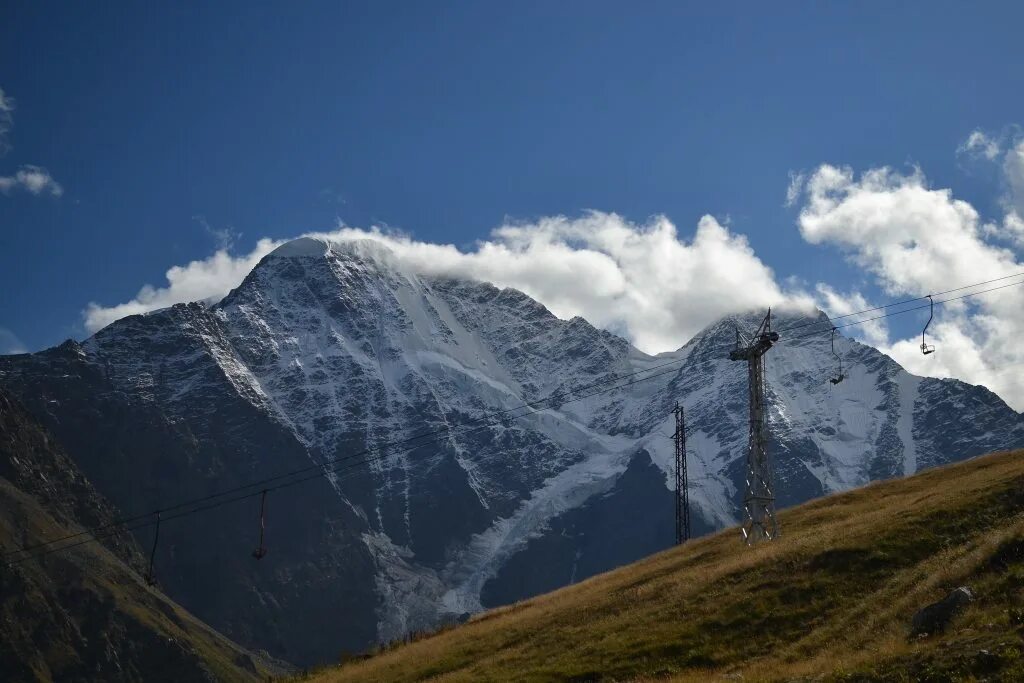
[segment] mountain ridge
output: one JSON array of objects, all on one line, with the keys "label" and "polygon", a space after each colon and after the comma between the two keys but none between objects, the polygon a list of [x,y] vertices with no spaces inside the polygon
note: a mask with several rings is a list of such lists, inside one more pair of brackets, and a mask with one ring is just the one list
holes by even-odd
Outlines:
[{"label": "mountain ridge", "polygon": [[[709,531],[737,520],[746,444],[746,374],[727,359],[737,324],[752,329],[764,314],[726,316],[672,353],[650,356],[580,318],[561,320],[524,293],[479,282],[422,274],[376,243],[335,245],[311,239],[266,256],[236,289],[215,305],[185,304],[117,321],[85,341],[26,356],[0,358],[0,376],[60,438],[96,485],[123,509],[135,511],[248,483],[279,472],[351,460],[344,474],[309,483],[305,498],[270,493],[268,531],[271,554],[257,565],[248,556],[254,527],[253,508],[225,509],[216,526],[168,531],[180,568],[169,568],[168,591],[232,638],[301,664],[333,659],[339,646],[354,650],[490,606],[578,580],[671,544],[671,409],[677,399],[686,406],[690,437],[691,500],[697,530]],[[835,490],[1024,442],[1024,419],[985,389],[951,381],[913,378],[880,352],[842,337],[836,340],[849,378],[833,389],[826,380],[835,363],[826,336],[784,338],[768,355],[769,427],[783,507]],[[566,399],[471,431],[458,425],[555,395]],[[584,387],[634,376],[671,361],[676,371],[588,397]],[[652,521],[643,534],[615,525],[616,509],[631,510]],[[439,429],[445,437],[402,453],[386,445]],[[293,634],[277,624],[304,610],[313,616]],[[965,417],[970,427],[954,433],[935,428]],[[782,312],[778,329],[809,319]],[[149,492],[131,488],[134,479],[158,482]],[[198,583],[186,579],[183,567],[203,568]],[[525,580],[522,567],[544,567]]]}]

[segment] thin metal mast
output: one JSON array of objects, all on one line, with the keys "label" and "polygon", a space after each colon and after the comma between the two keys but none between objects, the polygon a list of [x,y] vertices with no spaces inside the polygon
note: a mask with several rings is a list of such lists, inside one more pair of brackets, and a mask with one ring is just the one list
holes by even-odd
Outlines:
[{"label": "thin metal mast", "polygon": [[766,425],[764,417],[765,405],[764,355],[779,338],[779,334],[771,330],[770,309],[748,345],[743,346],[738,330],[736,348],[728,354],[731,361],[747,361],[748,367],[749,418],[749,435],[744,502],[744,522],[741,529],[745,542],[749,545],[764,540],[772,540],[778,536],[779,529],[775,514],[775,499],[771,467],[767,447]]},{"label": "thin metal mast", "polygon": [[691,534],[689,503],[688,500],[688,481],[686,459],[686,445],[684,409],[677,401],[672,412],[675,416],[675,430],[673,437],[675,444],[675,539],[676,545],[680,545],[689,539]]}]

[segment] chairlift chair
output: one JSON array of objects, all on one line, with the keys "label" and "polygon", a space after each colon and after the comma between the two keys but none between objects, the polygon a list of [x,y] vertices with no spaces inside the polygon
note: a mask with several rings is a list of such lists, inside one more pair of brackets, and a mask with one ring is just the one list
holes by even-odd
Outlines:
[{"label": "chairlift chair", "polygon": [[833,326],[831,336],[831,347],[832,353],[836,358],[838,362],[838,372],[836,376],[830,378],[831,385],[836,385],[843,381],[845,378],[842,367],[842,359],[836,351],[834,345],[835,335],[837,328]]},{"label": "chairlift chair", "polygon": [[160,531],[161,517],[161,511],[155,511],[155,529],[152,547],[149,559],[148,567],[144,577],[148,586],[155,587],[157,582],[154,571],[154,563]]},{"label": "chairlift chair", "polygon": [[265,506],[266,496],[268,491],[264,489],[261,496],[260,515],[260,523],[259,540],[258,545],[252,553],[253,557],[258,560],[262,559],[268,553],[264,543],[265,529]]},{"label": "chairlift chair", "polygon": [[931,295],[926,295],[930,303],[930,313],[929,318],[922,332],[922,341],[920,346],[921,352],[925,355],[931,354],[935,351],[935,347],[926,343],[925,338],[925,333],[933,318],[934,312],[934,302]]}]

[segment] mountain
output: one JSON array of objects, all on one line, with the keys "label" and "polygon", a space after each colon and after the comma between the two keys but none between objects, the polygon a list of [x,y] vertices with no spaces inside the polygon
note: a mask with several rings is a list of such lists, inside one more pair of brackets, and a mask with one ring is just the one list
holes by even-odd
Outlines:
[{"label": "mountain", "polygon": [[[725,680],[760,681],[1024,681],[1024,520],[1024,451],[1001,453],[821,499],[781,512],[782,539],[750,549],[740,542],[736,528],[702,538],[556,592],[477,615],[467,623],[314,676],[316,683],[441,680],[456,682],[520,681]],[[915,614],[963,585],[975,596],[968,610],[952,619],[943,633],[910,637]]]},{"label": "mountain", "polygon": [[[141,580],[144,561],[129,532],[116,530],[102,545],[91,545],[20,562],[18,553],[0,565],[0,676],[6,681],[156,681],[185,680],[256,681],[281,668],[236,646]],[[88,527],[109,525],[117,516],[115,510],[99,495],[49,435],[6,393],[0,390],[0,551],[6,555],[46,539],[63,538]]]},{"label": "mountain", "polygon": [[[165,525],[159,572],[168,594],[233,640],[300,664],[330,661],[350,651],[565,585],[665,548],[672,543],[671,408],[678,399],[686,408],[695,532],[705,533],[737,522],[747,437],[746,368],[727,359],[737,329],[752,330],[764,313],[722,319],[675,352],[652,357],[580,318],[561,320],[523,293],[473,281],[423,275],[375,241],[332,243],[306,237],[283,245],[262,260],[237,288],[216,305],[187,304],[117,321],[81,343],[71,341],[41,353],[0,358],[0,378],[56,436],[99,490],[125,512],[144,512],[272,476],[326,465],[339,471],[267,495],[267,557],[253,561],[260,501],[255,497]],[[775,320],[783,340],[767,354],[770,434],[781,506],[1024,442],[1024,418],[987,389],[960,382],[913,377],[880,352],[842,337],[835,342],[849,377],[834,388],[827,380],[835,365],[828,334],[805,335],[808,330],[831,328],[824,314],[788,312]],[[555,394],[560,400],[520,409]],[[788,336],[786,328],[814,323]]]}]

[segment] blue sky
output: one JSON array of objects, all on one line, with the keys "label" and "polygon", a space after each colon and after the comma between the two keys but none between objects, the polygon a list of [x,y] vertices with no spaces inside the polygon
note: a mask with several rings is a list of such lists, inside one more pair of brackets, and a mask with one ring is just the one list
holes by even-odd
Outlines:
[{"label": "blue sky", "polygon": [[605,210],[642,225],[651,215],[665,214],[688,240],[706,213],[742,236],[780,281],[791,276],[886,301],[877,279],[844,258],[841,238],[810,245],[796,225],[800,204],[784,206],[791,172],[811,173],[823,163],[849,167],[857,174],[887,165],[907,174],[917,164],[931,188],[950,188],[988,220],[1001,221],[1008,201],[1001,165],[956,154],[972,130],[1012,139],[1024,115],[1024,88],[1020,88],[1022,6],[1014,3],[736,3],[723,9],[695,3],[339,2],[252,7],[250,3],[11,3],[0,8],[0,87],[13,105],[0,174],[11,178],[22,167],[45,168],[62,193],[13,188],[0,196],[0,332],[30,351],[87,334],[81,312],[91,300],[108,306],[130,300],[144,283],[162,285],[167,268],[211,255],[226,230],[234,234],[232,253],[248,253],[260,237],[283,238],[332,227],[337,218],[352,226],[388,225],[426,242],[450,243],[467,249],[506,221]]}]

